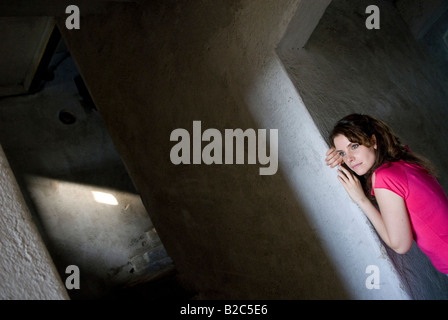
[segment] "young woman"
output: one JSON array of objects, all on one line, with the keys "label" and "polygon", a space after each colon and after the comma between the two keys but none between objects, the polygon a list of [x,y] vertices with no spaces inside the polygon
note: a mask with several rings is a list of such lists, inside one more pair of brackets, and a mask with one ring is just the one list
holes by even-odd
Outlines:
[{"label": "young woman", "polygon": [[[397,253],[404,254],[409,250],[414,239],[422,251],[429,257],[433,264],[440,272],[448,274],[448,198],[435,177],[431,164],[423,158],[410,151],[408,147],[401,144],[399,139],[385,123],[367,115],[353,114],[339,120],[330,135],[331,146],[326,155],[326,163],[332,168],[338,166],[338,179],[353,201],[358,205],[368,218],[384,242]],[[371,199],[376,200],[377,206],[372,203]]]}]

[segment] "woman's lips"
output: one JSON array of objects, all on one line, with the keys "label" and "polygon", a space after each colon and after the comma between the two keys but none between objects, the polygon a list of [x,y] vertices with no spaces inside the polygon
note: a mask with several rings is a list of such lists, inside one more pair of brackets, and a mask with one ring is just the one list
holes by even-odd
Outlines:
[{"label": "woman's lips", "polygon": [[353,170],[361,165],[363,163],[359,163],[355,165],[352,167]]}]

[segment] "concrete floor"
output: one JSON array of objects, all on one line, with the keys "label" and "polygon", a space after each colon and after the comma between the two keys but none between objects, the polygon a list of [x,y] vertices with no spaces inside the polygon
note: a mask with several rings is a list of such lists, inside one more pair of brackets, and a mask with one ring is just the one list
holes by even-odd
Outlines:
[{"label": "concrete floor", "polygon": [[[173,262],[167,254],[132,182],[110,138],[99,114],[82,99],[73,80],[78,73],[75,64],[61,45],[49,66],[57,66],[54,79],[46,83],[43,90],[33,95],[16,96],[0,99],[0,141],[36,222],[63,281],[70,275],[65,273],[66,266],[75,265],[80,268],[80,289],[68,290],[71,298],[91,299],[121,297],[128,295],[132,286],[137,283],[145,283],[147,295],[151,293],[147,281],[167,275],[170,292],[182,292],[177,283]],[[97,195],[108,196],[115,203],[104,203]],[[117,289],[127,286],[126,294]],[[130,296],[142,295],[144,290]]]}]

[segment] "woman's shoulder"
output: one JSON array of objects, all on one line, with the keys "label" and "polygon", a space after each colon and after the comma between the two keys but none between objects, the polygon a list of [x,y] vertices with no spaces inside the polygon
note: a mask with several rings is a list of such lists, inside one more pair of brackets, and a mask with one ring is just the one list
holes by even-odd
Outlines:
[{"label": "woman's shoulder", "polygon": [[420,170],[425,170],[424,168],[419,165],[411,163],[409,163],[403,160],[398,160],[400,161],[388,162],[383,164],[376,169],[375,172],[378,172],[384,170],[392,171],[401,170],[415,169]]},{"label": "woman's shoulder", "polygon": [[396,170],[400,171],[404,169],[402,168],[405,168],[406,164],[404,161],[400,160],[401,161],[389,162],[385,163],[378,167],[374,172],[376,174],[383,171],[389,172],[398,171]]},{"label": "woman's shoulder", "polygon": [[391,190],[404,198],[407,193],[406,191],[408,183],[407,175],[405,167],[406,167],[405,163],[397,162],[390,162],[382,165],[374,171],[371,178],[372,186],[372,195],[374,195],[373,188],[383,188]]},{"label": "woman's shoulder", "polygon": [[379,167],[374,171],[373,175],[375,180],[381,180],[391,178],[395,180],[396,179],[406,179],[407,168],[408,169],[409,168],[407,163],[401,160],[400,161],[394,162],[389,162],[384,164]]},{"label": "woman's shoulder", "polygon": [[418,176],[420,177],[428,175],[428,172],[422,167],[416,164],[408,163],[402,160],[398,160],[400,161],[386,163],[377,168],[374,172],[375,178],[386,179],[392,178],[393,179],[402,179],[407,180],[408,175],[411,174],[414,176]]}]

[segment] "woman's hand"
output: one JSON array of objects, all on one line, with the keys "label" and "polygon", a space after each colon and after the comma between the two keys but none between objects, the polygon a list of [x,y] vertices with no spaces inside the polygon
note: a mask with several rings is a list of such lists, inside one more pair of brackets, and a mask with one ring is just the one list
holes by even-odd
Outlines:
[{"label": "woman's hand", "polygon": [[331,167],[332,168],[333,168],[342,164],[342,158],[340,154],[336,152],[335,148],[333,147],[328,150],[326,154],[326,165]]},{"label": "woman's hand", "polygon": [[338,178],[339,180],[350,197],[356,204],[360,205],[364,201],[368,199],[365,194],[361,183],[358,178],[354,175],[348,170],[341,165],[338,169]]}]

